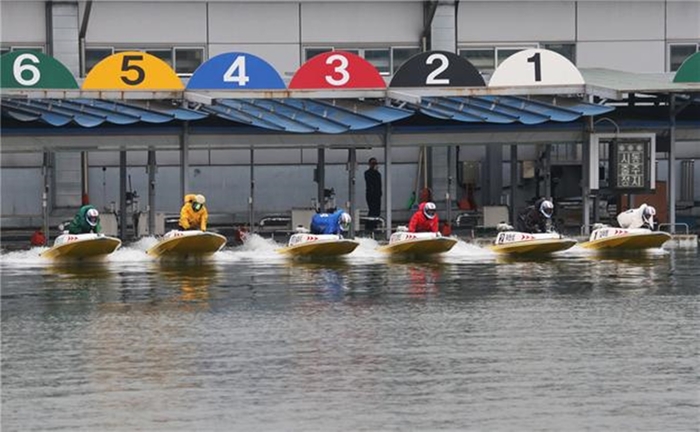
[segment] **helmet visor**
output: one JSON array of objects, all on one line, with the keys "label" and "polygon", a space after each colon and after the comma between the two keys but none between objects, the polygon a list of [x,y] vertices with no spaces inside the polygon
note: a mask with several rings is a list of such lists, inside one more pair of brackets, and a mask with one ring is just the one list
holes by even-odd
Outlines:
[{"label": "helmet visor", "polygon": [[196,213],[198,211],[202,208],[202,204],[198,203],[199,202],[194,202],[192,205],[193,209]]},{"label": "helmet visor", "polygon": [[350,223],[346,221],[341,221],[340,225],[340,229],[343,231],[348,231],[350,227]]},{"label": "helmet visor", "polygon": [[542,211],[545,216],[549,218],[553,215],[553,208],[549,207],[543,207]]},{"label": "helmet visor", "polygon": [[89,225],[91,226],[95,226],[97,223],[98,217],[93,215],[88,215],[86,219]]},{"label": "helmet visor", "polygon": [[427,217],[431,219],[435,216],[436,212],[436,210],[434,209],[424,209],[426,217]]}]

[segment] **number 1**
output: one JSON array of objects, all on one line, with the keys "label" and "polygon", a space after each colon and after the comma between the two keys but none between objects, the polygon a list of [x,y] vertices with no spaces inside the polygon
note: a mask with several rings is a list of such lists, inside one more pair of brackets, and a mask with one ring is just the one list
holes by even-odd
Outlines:
[{"label": "number 1", "polygon": [[533,56],[527,59],[527,62],[534,63],[535,71],[535,81],[540,83],[541,79],[541,68],[540,53],[535,53]]}]

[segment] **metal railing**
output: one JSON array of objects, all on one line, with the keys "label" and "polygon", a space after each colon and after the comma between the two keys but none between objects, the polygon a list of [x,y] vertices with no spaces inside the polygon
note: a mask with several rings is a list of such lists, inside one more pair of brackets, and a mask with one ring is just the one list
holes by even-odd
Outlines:
[{"label": "metal railing", "polygon": [[[659,231],[661,231],[663,226],[664,227],[674,227],[678,226],[686,228],[685,229],[685,235],[689,235],[689,225],[686,223],[660,223],[658,227],[659,227]],[[668,231],[674,233],[675,233],[675,229],[671,230]]]}]

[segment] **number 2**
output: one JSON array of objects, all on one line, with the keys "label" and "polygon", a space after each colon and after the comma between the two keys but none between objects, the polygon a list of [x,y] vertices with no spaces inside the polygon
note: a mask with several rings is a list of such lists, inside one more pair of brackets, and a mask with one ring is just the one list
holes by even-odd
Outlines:
[{"label": "number 2", "polygon": [[334,62],[338,61],[340,64],[333,69],[334,73],[338,73],[342,76],[338,79],[337,79],[330,75],[326,75],[325,79],[328,84],[335,86],[341,86],[347,83],[350,79],[350,75],[347,69],[349,64],[347,58],[339,54],[335,54],[330,56],[326,59],[326,64],[331,66]]},{"label": "number 2", "polygon": [[438,75],[443,72],[447,69],[449,65],[449,61],[447,57],[443,54],[436,53],[429,56],[426,60],[426,64],[431,65],[436,61],[440,62],[440,65],[428,75],[426,80],[426,84],[435,85],[441,85],[439,84],[449,85],[450,82],[449,78],[437,78]]},{"label": "number 2", "polygon": [[136,78],[132,79],[125,75],[120,77],[123,82],[128,85],[135,86],[141,83],[145,80],[145,73],[144,69],[140,66],[134,64],[130,64],[131,61],[143,61],[143,55],[125,55],[122,60],[121,71],[126,72],[135,71],[137,74]]},{"label": "number 2", "polygon": [[541,79],[541,66],[540,53],[535,53],[533,56],[527,59],[527,62],[532,63],[534,63],[535,73],[535,81],[540,83]]}]

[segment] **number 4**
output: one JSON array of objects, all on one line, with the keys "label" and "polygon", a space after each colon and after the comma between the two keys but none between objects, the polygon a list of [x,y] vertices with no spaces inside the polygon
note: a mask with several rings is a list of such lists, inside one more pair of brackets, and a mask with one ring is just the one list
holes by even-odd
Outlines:
[{"label": "number 4", "polygon": [[[245,56],[238,56],[223,75],[223,82],[231,82],[238,83],[238,85],[242,87],[246,85],[251,79],[246,75],[246,69]],[[237,72],[236,76],[234,74]]]}]

